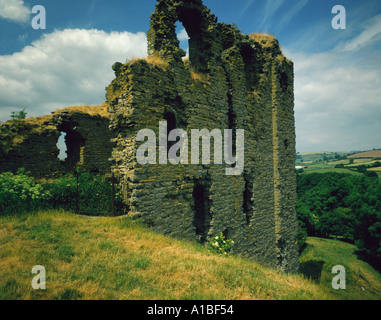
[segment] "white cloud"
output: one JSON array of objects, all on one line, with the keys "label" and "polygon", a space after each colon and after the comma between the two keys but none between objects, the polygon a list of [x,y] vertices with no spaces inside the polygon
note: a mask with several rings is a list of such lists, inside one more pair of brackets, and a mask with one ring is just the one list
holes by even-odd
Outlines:
[{"label": "white cloud", "polygon": [[114,32],[108,33],[99,30],[71,29],[66,29],[45,35],[40,39],[25,47],[22,51],[10,55],[0,56],[0,111],[0,120],[3,121],[9,118],[10,112],[26,108],[29,117],[47,114],[59,107],[87,104],[101,104],[105,99],[105,88],[112,80],[114,76],[112,65],[117,61],[123,62],[127,59],[146,56],[146,37],[145,33]]},{"label": "white cloud", "polygon": [[343,50],[346,51],[350,51],[360,49],[370,44],[372,40],[373,40],[377,37],[375,36],[381,35],[381,14],[376,16],[375,16],[369,26],[359,35],[353,39],[352,39],[345,44]]},{"label": "white cloud", "polygon": [[344,55],[340,52],[332,51],[316,54],[306,54],[287,52],[286,56],[290,57],[294,61],[295,75],[295,109],[297,144],[298,152],[319,151],[348,151],[358,149],[365,150],[381,146],[381,93],[379,89],[381,85],[381,65],[371,64],[373,68],[365,68],[365,62],[353,63],[353,55]]},{"label": "white cloud", "polygon": [[189,40],[189,37],[184,27],[177,35],[178,40],[180,41]]},{"label": "white cloud", "polygon": [[30,14],[31,10],[24,4],[23,0],[0,0],[0,17],[19,23],[24,23],[28,21],[29,19]]}]

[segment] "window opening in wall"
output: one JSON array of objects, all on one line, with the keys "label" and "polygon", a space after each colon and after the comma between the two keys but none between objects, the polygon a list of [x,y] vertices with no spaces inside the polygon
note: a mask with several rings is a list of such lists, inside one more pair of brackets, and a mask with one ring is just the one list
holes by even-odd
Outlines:
[{"label": "window opening in wall", "polygon": [[207,60],[209,56],[208,52],[206,52],[210,50],[210,45],[205,44],[205,31],[207,27],[204,22],[201,12],[196,9],[180,9],[178,12],[178,16],[179,20],[182,24],[185,29],[189,39],[188,41],[189,45],[189,58],[191,67],[194,69],[194,72],[205,72],[209,71],[207,66],[208,62]]},{"label": "window opening in wall", "polygon": [[175,129],[176,129],[176,118],[173,112],[172,112],[169,111],[164,114],[164,120],[168,121],[167,122],[167,156],[170,149],[176,142],[177,141],[168,141],[168,136],[171,131]]},{"label": "window opening in wall", "polygon": [[285,139],[284,142],[285,149],[288,149],[289,144],[288,139]]},{"label": "window opening in wall", "polygon": [[196,229],[196,235],[199,236],[201,243],[203,243],[207,240],[208,232],[209,234],[210,225],[212,218],[210,208],[209,190],[205,183],[198,181],[195,184],[193,192],[194,206],[194,217],[193,224]]},{"label": "window opening in wall", "polygon": [[68,170],[73,170],[81,161],[81,153],[83,152],[83,148],[85,144],[85,140],[81,135],[81,134],[73,130],[72,131],[68,131],[66,134],[66,139],[65,137],[67,148],[67,157],[65,161],[65,166],[66,166]]},{"label": "window opening in wall", "polygon": [[175,25],[176,27],[176,33],[177,39],[178,39],[180,44],[179,45],[180,49],[184,50],[186,52],[186,56],[182,58],[184,59],[189,58],[189,37],[187,32],[183,25],[180,21],[177,21]]},{"label": "window opening in wall", "polygon": [[248,45],[244,45],[241,49],[241,55],[243,59],[246,82],[246,86],[248,90],[251,90],[258,80],[257,78],[258,76],[258,71],[260,71],[256,69],[257,62],[256,64],[254,49],[250,46]]},{"label": "window opening in wall", "polygon": [[58,158],[62,161],[65,161],[67,157],[67,147],[65,139],[66,135],[66,133],[65,132],[61,132],[57,142],[57,147],[59,150]]},{"label": "window opening in wall", "polygon": [[243,211],[245,215],[246,219],[246,223],[249,224],[252,218],[253,205],[252,196],[252,185],[249,181],[245,180],[245,187],[243,195]]}]

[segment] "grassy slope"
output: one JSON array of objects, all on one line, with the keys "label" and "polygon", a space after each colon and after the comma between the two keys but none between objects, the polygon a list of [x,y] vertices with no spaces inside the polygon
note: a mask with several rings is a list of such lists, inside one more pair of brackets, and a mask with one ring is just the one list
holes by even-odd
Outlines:
[{"label": "grassy slope", "polygon": [[[363,261],[357,259],[356,255],[354,254],[355,246],[341,241],[309,237],[307,241],[307,245],[300,258],[300,271],[307,276],[312,278],[324,288],[331,288],[332,279],[336,274],[331,273],[333,265],[341,265],[345,267],[346,275],[346,290],[336,290],[330,289],[339,299],[351,299],[360,300],[365,299],[370,300],[377,299],[381,299],[381,274],[374,270],[370,265]],[[369,282],[370,286],[363,277],[359,275],[359,269]]]},{"label": "grassy slope", "polygon": [[[0,217],[0,299],[180,299],[312,299],[333,299],[340,298],[327,285],[318,284],[300,275],[286,275],[267,269],[247,260],[231,256],[225,257],[211,254],[202,246],[169,238],[155,233],[127,219],[114,219],[110,218],[86,219],[68,213],[46,212],[15,217]],[[47,273],[47,290],[32,290],[31,281],[34,275],[30,272],[35,265],[44,265]],[[315,259],[311,245],[303,256],[308,260]],[[375,280],[369,275],[371,281]],[[365,267],[360,268],[365,271]]]}]

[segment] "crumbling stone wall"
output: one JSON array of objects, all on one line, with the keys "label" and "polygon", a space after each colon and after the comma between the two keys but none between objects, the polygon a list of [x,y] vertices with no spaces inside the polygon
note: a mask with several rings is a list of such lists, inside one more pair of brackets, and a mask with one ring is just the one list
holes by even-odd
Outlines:
[{"label": "crumbling stone wall", "polygon": [[[67,108],[47,116],[17,120],[17,126],[11,121],[2,124],[10,129],[7,146],[0,154],[0,172],[10,171],[14,172],[23,167],[35,177],[53,177],[68,172],[72,172],[76,166],[84,171],[106,173],[110,172],[110,164],[109,159],[113,146],[111,142],[112,134],[108,128],[109,124],[109,119],[106,105],[90,107],[77,107]],[[58,158],[59,152],[57,145],[58,139],[62,133],[66,133],[67,158],[63,161]]]},{"label": "crumbling stone wall", "polygon": [[[121,177],[121,186],[132,215],[141,219],[155,230],[175,237],[203,241],[220,232],[234,240],[234,252],[249,256],[266,265],[288,272],[297,271],[298,259],[296,244],[297,223],[295,211],[296,192],[294,167],[295,141],[293,102],[293,64],[283,56],[277,40],[273,36],[259,35],[243,35],[236,27],[218,22],[216,17],[198,0],[189,1],[159,0],[151,17],[151,25],[148,34],[148,58],[128,62],[124,64],[116,63],[113,67],[116,77],[107,89],[107,101],[110,106],[110,128],[114,131],[116,145],[112,154],[114,169]],[[148,128],[154,131],[159,145],[159,121],[167,120],[169,128],[182,128],[190,135],[191,129],[245,129],[245,165],[242,175],[230,176],[225,174],[226,164],[214,164],[212,151],[210,164],[148,164],[142,165],[137,162],[136,151],[142,143],[135,140],[139,130]],[[175,24],[178,20],[183,24],[189,36],[189,59],[184,59],[185,53],[179,46]]]}]

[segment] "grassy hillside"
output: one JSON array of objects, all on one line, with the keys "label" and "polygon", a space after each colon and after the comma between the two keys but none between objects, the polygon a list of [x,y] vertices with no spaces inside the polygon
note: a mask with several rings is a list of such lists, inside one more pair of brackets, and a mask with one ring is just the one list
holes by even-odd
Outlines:
[{"label": "grassy hillside", "polygon": [[[312,279],[323,287],[329,289],[340,299],[370,300],[375,299],[381,299],[381,275],[368,264],[364,261],[358,260],[356,255],[354,254],[355,246],[351,244],[336,240],[317,238],[311,237],[307,239],[307,245],[300,258],[300,272]],[[346,290],[331,290],[332,279],[335,274],[332,274],[332,267],[336,265],[341,265],[345,267],[346,275]]]},{"label": "grassy hillside", "polygon": [[[363,173],[358,172],[357,168],[362,165],[366,166],[368,171],[375,171],[381,179],[381,167],[374,167],[376,162],[380,162],[379,158],[375,157],[381,150],[373,151],[356,154],[343,159],[335,159],[335,155],[342,157],[347,155],[344,153],[335,153],[331,152],[319,153],[308,153],[298,154],[295,163],[296,166],[304,167],[304,173],[323,173],[330,172],[347,173],[355,175],[362,175]],[[366,155],[368,157],[362,157],[362,155]]]},{"label": "grassy hillside", "polygon": [[374,150],[370,151],[364,152],[353,154],[354,155],[349,155],[348,158],[381,158],[381,150]]},{"label": "grassy hillside", "polygon": [[[327,285],[325,264],[322,270],[321,283],[307,279],[302,275],[285,275],[258,265],[252,261],[232,256],[219,256],[211,253],[201,245],[173,239],[157,234],[128,219],[102,218],[82,218],[69,213],[59,212],[43,212],[38,214],[27,214],[16,217],[0,217],[0,299],[137,299],[141,300],[162,299],[182,300],[187,299],[220,299],[224,300],[241,299],[327,299],[352,298],[352,291],[348,290],[348,295],[338,294]],[[302,257],[306,263],[303,270],[308,276],[309,269],[307,262],[311,260],[326,261],[328,268],[330,263],[340,264],[341,260],[336,263],[334,254],[328,258],[322,255],[330,250],[321,250],[320,240],[310,239],[309,245]],[[46,290],[33,290],[31,286],[33,275],[31,271],[34,265],[43,265],[46,269]],[[369,280],[374,283],[381,280],[372,273],[367,274]],[[339,254],[345,257],[352,249],[345,249]],[[361,263],[361,270],[368,271]],[[369,298],[375,298],[373,290]]]}]

